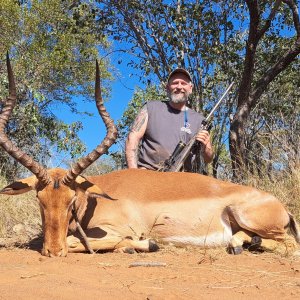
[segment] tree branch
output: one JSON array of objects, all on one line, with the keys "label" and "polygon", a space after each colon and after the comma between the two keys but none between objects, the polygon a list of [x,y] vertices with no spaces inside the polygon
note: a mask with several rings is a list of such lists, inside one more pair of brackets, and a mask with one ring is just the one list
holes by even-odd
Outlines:
[{"label": "tree branch", "polygon": [[297,56],[300,52],[300,37],[299,37],[289,51],[286,52],[266,73],[257,83],[255,89],[252,93],[253,96],[251,106],[255,105],[255,104],[259,98],[266,89],[269,83],[273,81],[278,74],[285,70],[288,66]]},{"label": "tree branch", "polygon": [[269,16],[266,20],[264,26],[258,31],[257,35],[257,39],[260,40],[265,33],[270,27],[271,23],[274,18],[279,7],[282,1],[283,0],[277,0],[274,5],[271,11]]},{"label": "tree branch", "polygon": [[297,39],[299,39],[300,37],[300,25],[298,9],[296,4],[295,1],[291,0],[283,0],[283,2],[287,4],[290,8],[292,12],[294,25],[295,29],[297,33]]},{"label": "tree branch", "polygon": [[292,47],[275,63],[257,83],[255,88],[251,95],[253,95],[252,100],[251,106],[255,105],[259,98],[266,89],[269,83],[273,81],[278,74],[285,70],[292,61],[294,61],[300,52],[300,23],[298,11],[294,1],[292,0],[283,0],[290,8],[292,12],[294,23],[295,28],[297,35],[296,41]]}]

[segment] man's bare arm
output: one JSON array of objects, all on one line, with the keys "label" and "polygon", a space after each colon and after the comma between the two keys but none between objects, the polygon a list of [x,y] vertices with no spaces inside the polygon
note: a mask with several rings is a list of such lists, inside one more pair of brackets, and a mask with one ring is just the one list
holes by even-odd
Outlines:
[{"label": "man's bare arm", "polygon": [[146,130],[148,119],[148,115],[147,108],[148,107],[144,106],[139,113],[134,121],[129,134],[126,141],[125,154],[128,168],[137,168],[138,156],[138,149],[140,141],[144,135]]}]

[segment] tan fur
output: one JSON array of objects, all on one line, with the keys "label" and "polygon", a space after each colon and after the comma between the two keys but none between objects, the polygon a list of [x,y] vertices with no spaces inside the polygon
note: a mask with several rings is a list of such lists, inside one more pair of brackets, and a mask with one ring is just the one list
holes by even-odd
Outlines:
[{"label": "tan fur", "polygon": [[[265,239],[270,239],[276,241],[284,241],[286,236],[286,228],[289,224],[290,217],[286,210],[280,202],[270,194],[252,188],[218,180],[207,176],[189,173],[163,173],[138,169],[123,170],[100,176],[93,176],[86,179],[80,176],[71,188],[60,183],[58,188],[54,188],[53,182],[59,182],[64,176],[67,171],[60,169],[53,169],[48,171],[52,183],[45,187],[38,187],[33,177],[13,183],[2,190],[2,193],[11,194],[25,192],[31,189],[36,189],[41,208],[45,239],[42,254],[52,256],[65,256],[68,250],[74,252],[83,251],[87,248],[82,243],[80,238],[75,232],[75,224],[71,217],[72,201],[75,201],[76,211],[82,227],[86,232],[93,249],[98,250],[133,248],[143,251],[149,251],[152,238],[165,242],[169,242],[177,244],[195,244],[201,246],[240,246],[245,242],[249,242],[249,237],[257,235]],[[74,232],[66,239],[68,229]],[[296,237],[299,238],[299,232],[295,232]]]}]

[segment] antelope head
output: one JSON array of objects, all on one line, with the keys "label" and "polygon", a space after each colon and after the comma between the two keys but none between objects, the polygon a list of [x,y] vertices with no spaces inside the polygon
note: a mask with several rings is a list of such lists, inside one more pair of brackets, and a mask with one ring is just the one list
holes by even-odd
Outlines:
[{"label": "antelope head", "polygon": [[44,238],[42,254],[48,256],[66,256],[68,251],[66,240],[69,222],[71,218],[72,205],[76,200],[79,193],[84,193],[87,195],[98,196],[103,195],[103,191],[98,187],[80,175],[83,171],[103,154],[107,152],[108,148],[115,142],[117,135],[117,129],[105,108],[103,102],[101,95],[99,65],[96,61],[95,98],[98,111],[106,126],[107,132],[106,136],[100,144],[86,156],[80,159],[70,170],[56,169],[45,169],[42,165],[35,161],[10,141],[5,132],[5,128],[13,109],[16,104],[16,87],[12,68],[7,54],[7,67],[9,86],[9,93],[0,115],[0,145],[7,153],[33,173],[34,175],[28,178],[17,181],[4,188],[0,193],[10,195],[14,195],[24,193],[34,189],[40,206]]}]

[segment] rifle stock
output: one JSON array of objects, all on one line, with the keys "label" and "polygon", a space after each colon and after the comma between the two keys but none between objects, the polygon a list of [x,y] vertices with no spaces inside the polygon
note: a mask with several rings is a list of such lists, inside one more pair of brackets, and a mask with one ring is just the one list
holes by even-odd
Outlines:
[{"label": "rifle stock", "polygon": [[181,152],[181,153],[174,162],[175,163],[171,165],[168,170],[163,170],[166,172],[179,172],[190,153],[192,148],[196,142],[196,134],[188,143],[185,147]]}]

